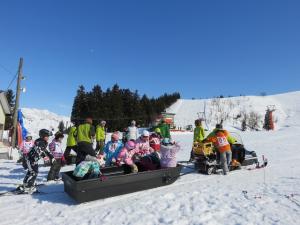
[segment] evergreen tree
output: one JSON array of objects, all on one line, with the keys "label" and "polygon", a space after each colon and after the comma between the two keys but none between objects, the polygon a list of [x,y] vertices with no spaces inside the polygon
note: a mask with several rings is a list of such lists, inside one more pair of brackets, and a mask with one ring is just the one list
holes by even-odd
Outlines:
[{"label": "evergreen tree", "polygon": [[63,121],[60,121],[58,126],[58,130],[62,133],[66,132],[65,131],[65,126]]},{"label": "evergreen tree", "polygon": [[121,89],[116,83],[111,89],[109,88],[104,92],[99,85],[95,85],[90,92],[86,92],[84,87],[80,85],[74,100],[72,111],[72,122],[78,123],[83,120],[88,116],[91,116],[94,120],[94,125],[98,124],[102,119],[107,121],[107,126],[109,131],[122,130],[129,125],[131,120],[136,120],[138,125],[143,126],[148,126],[156,117],[158,115],[178,99],[180,98],[180,94],[176,92],[170,95],[165,94],[157,98],[153,98],[149,99],[145,94],[141,98],[137,91],[133,92],[128,89]]}]

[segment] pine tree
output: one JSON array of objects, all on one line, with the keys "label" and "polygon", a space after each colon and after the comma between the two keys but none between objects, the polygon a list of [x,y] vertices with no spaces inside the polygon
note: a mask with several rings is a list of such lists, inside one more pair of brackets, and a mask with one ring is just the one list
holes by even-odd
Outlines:
[{"label": "pine tree", "polygon": [[65,131],[65,126],[63,121],[60,121],[58,126],[58,130],[62,133],[66,132]]},{"label": "pine tree", "polygon": [[133,92],[128,89],[121,89],[116,83],[111,89],[109,88],[104,92],[99,85],[95,85],[90,92],[86,92],[84,86],[80,86],[74,99],[71,118],[72,122],[78,123],[84,120],[87,116],[91,116],[95,121],[94,125],[98,124],[102,119],[106,120],[109,131],[122,130],[129,125],[131,120],[136,120],[140,126],[148,126],[156,117],[159,114],[172,104],[178,99],[180,98],[180,94],[176,92],[170,95],[165,93],[165,94],[157,98],[152,98],[150,99],[145,95],[141,98],[138,91]]}]

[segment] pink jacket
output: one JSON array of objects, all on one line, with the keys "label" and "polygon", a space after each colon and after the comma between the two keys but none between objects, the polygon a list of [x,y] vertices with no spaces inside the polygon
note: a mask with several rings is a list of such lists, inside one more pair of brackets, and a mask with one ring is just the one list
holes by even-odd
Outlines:
[{"label": "pink jacket", "polygon": [[141,156],[145,156],[150,154],[155,151],[150,147],[149,141],[145,141],[141,138],[140,138],[136,141],[136,145],[135,149],[137,154]]},{"label": "pink jacket", "polygon": [[132,158],[134,154],[138,153],[136,149],[130,150],[128,150],[125,146],[120,152],[118,156],[118,161],[122,163],[124,163],[128,165],[133,165],[133,163],[134,163]]},{"label": "pink jacket", "polygon": [[162,168],[171,167],[176,167],[177,163],[176,155],[179,150],[180,150],[180,146],[177,144],[173,145],[166,146],[162,145],[161,144],[161,149],[160,151],[161,155],[161,159],[160,163]]},{"label": "pink jacket", "polygon": [[30,149],[34,146],[34,142],[33,140],[29,141],[24,140],[21,144],[21,149],[22,153],[26,155],[27,154],[29,153]]},{"label": "pink jacket", "polygon": [[64,153],[64,151],[62,147],[62,144],[54,139],[53,140],[49,145],[49,148],[51,152],[54,157],[54,158],[59,159],[61,159],[63,157]]}]

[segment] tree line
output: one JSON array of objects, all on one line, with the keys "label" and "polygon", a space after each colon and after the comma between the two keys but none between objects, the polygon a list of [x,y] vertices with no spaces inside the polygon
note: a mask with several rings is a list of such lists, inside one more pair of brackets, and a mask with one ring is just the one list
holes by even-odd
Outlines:
[{"label": "tree line", "polygon": [[161,112],[170,106],[180,98],[180,94],[176,92],[172,94],[164,94],[157,98],[150,98],[145,94],[141,96],[139,95],[138,91],[132,91],[129,89],[122,89],[116,84],[111,88],[109,88],[105,91],[103,91],[100,85],[95,85],[91,91],[87,91],[83,85],[79,86],[73,104],[71,117],[71,121],[76,124],[81,123],[85,118],[90,117],[94,119],[95,124],[99,123],[102,120],[106,120],[109,130],[120,130],[128,126],[130,121],[134,120],[141,126],[149,126]]}]

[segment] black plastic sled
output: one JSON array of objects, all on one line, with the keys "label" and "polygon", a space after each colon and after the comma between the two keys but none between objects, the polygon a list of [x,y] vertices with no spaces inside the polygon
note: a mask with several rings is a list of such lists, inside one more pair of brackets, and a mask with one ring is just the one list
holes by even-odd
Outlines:
[{"label": "black plastic sled", "polygon": [[72,176],[73,171],[69,171],[62,174],[62,178],[64,183],[64,190],[68,195],[79,203],[80,203],[121,195],[154,188],[171,184],[175,182],[180,175],[180,173],[182,166],[177,164],[177,167],[141,172],[135,174],[131,173],[126,175],[126,167],[108,167],[101,170],[106,179],[93,179],[83,180],[77,181],[73,175]]}]

